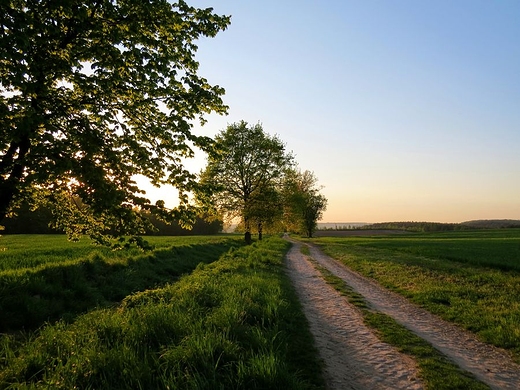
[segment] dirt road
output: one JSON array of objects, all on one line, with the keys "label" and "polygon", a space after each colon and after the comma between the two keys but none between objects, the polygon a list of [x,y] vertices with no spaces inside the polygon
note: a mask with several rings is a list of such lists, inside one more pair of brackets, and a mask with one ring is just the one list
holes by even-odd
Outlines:
[{"label": "dirt road", "polygon": [[[418,377],[417,367],[412,359],[400,353],[391,346],[378,340],[371,330],[364,325],[360,312],[331,287],[326,284],[307,257],[300,252],[301,242],[292,241],[293,245],[287,256],[287,268],[302,303],[318,348],[325,363],[325,376],[330,389],[422,389],[423,385]],[[374,309],[392,317],[398,322],[427,341],[466,371],[470,372],[493,389],[520,389],[520,367],[514,363],[506,352],[478,341],[475,336],[453,325],[446,322],[411,303],[404,298],[383,288],[375,282],[363,277],[322,253],[317,247],[310,246],[311,257],[323,267],[342,279],[357,292],[364,296],[367,303]]]}]

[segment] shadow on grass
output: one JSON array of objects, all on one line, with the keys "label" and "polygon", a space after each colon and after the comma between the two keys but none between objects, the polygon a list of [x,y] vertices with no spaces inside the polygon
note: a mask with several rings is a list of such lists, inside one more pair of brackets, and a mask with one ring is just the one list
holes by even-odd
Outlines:
[{"label": "shadow on grass", "polygon": [[231,248],[242,244],[234,238],[215,243],[176,246],[123,260],[106,259],[98,252],[93,252],[88,258],[64,263],[51,264],[34,269],[13,271],[0,274],[0,332],[6,332],[37,329],[45,323],[62,319],[68,322],[73,320],[78,315],[92,309],[112,306],[119,303],[127,295],[173,282],[183,274],[189,273],[200,263],[209,263],[218,260],[220,256]]}]

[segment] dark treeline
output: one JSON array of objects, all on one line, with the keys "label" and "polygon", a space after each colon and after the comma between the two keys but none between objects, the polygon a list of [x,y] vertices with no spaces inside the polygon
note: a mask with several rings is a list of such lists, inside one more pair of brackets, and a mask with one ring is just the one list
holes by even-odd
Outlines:
[{"label": "dark treeline", "polygon": [[[35,211],[31,211],[28,206],[22,206],[17,212],[17,216],[10,218],[6,218],[1,222],[4,229],[1,234],[60,234],[64,232],[51,227],[52,215],[48,209],[44,208],[40,208]],[[146,235],[152,235],[165,236],[170,235],[174,236],[187,235],[207,235],[216,234],[222,231],[223,227],[222,221],[207,222],[202,218],[198,218],[191,229],[185,229],[177,224],[168,224],[159,220],[154,216],[146,213],[145,216],[153,225],[157,229],[154,231],[148,230]]]},{"label": "dark treeline", "polygon": [[373,229],[396,230],[402,230],[414,232],[459,231],[463,230],[486,229],[516,228],[520,228],[520,220],[475,220],[459,223],[419,222],[410,221],[400,222],[387,222],[364,225],[358,229]]},{"label": "dark treeline", "polygon": [[174,236],[189,235],[210,235],[222,232],[223,228],[223,221],[217,221],[209,222],[202,218],[197,218],[191,229],[185,229],[177,224],[168,224],[157,219],[154,215],[148,214],[146,216],[151,222],[157,230],[155,231],[148,231],[147,235],[169,236],[168,235]]},{"label": "dark treeline", "polygon": [[406,222],[389,222],[377,223],[363,226],[359,229],[372,229],[395,230],[402,230],[414,232],[425,232],[448,231],[455,231],[475,229],[475,227],[469,226],[463,224],[455,223],[422,222],[404,221]]},{"label": "dark treeline", "polygon": [[55,229],[50,226],[50,223],[52,219],[52,213],[46,208],[41,208],[35,211],[31,211],[27,205],[23,205],[21,208],[17,210],[17,216],[3,219],[1,225],[5,228],[2,232],[2,234],[59,234],[64,232]]},{"label": "dark treeline", "polygon": [[502,219],[498,219],[494,220],[475,220],[463,222],[464,225],[474,228],[496,229],[509,228],[520,228],[520,220]]}]

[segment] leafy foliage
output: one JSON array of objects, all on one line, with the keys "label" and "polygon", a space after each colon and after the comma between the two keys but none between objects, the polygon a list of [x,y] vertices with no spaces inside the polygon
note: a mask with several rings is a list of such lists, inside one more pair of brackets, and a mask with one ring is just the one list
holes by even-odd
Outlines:
[{"label": "leafy foliage", "polygon": [[327,200],[323,195],[319,193],[320,189],[317,185],[317,179],[311,171],[288,170],[285,175],[283,190],[284,198],[284,217],[287,228],[300,233],[312,237],[317,227],[317,222],[321,217],[326,209]]},{"label": "leafy foliage", "polygon": [[285,170],[294,163],[292,155],[286,152],[284,143],[277,137],[266,134],[260,124],[249,126],[246,122],[242,121],[230,125],[217,136],[215,140],[216,152],[209,156],[207,166],[201,174],[201,182],[214,189],[214,194],[210,196],[199,194],[199,201],[213,209],[216,214],[223,217],[226,222],[239,218],[244,225],[246,241],[250,242],[252,221],[256,223],[260,234],[264,223],[272,222],[281,208],[278,198],[278,193]]},{"label": "leafy foliage", "polygon": [[[196,187],[196,177],[183,166],[182,159],[192,157],[195,149],[210,150],[211,139],[191,133],[192,122],[198,119],[204,123],[203,114],[211,112],[224,113],[227,108],[220,99],[225,90],[218,86],[213,86],[197,74],[198,63],[193,56],[197,48],[194,42],[201,36],[213,37],[230,23],[230,17],[215,15],[211,9],[195,9],[181,0],[173,3],[163,0],[99,0],[87,2],[75,0],[15,0],[1,3],[0,46],[2,50],[0,60],[0,220],[22,200],[28,200],[35,206],[46,204],[52,208],[57,227],[66,229],[71,236],[87,233],[100,242],[107,242],[107,231],[115,232],[112,237],[143,232],[146,222],[135,210],[144,209],[189,223],[192,216],[187,194]],[[134,175],[144,175],[155,185],[170,184],[180,189],[180,207],[174,211],[166,210],[163,203],[152,205],[135,183]]]}]

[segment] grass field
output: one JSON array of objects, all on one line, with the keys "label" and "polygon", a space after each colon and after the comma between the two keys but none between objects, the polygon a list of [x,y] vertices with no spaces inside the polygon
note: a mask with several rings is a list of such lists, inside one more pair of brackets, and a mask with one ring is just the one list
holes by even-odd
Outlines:
[{"label": "grass field", "polygon": [[[107,259],[129,258],[142,255],[143,251],[138,248],[134,248],[122,250],[112,250],[111,248],[99,245],[95,245],[87,238],[74,242],[69,241],[65,235],[9,235],[0,237],[0,272],[5,271],[24,268],[34,268],[42,265],[47,266],[51,263],[62,263],[95,256],[97,255]],[[211,242],[223,242],[224,236],[152,236],[145,238],[153,247],[155,251],[180,246],[203,244]]]},{"label": "grass field", "polygon": [[153,251],[145,252],[138,249],[112,251],[108,248],[92,245],[89,240],[74,242],[67,241],[64,235],[48,236],[16,235],[0,237],[0,247],[5,248],[0,253],[0,332],[37,329],[45,322],[63,319],[70,321],[77,315],[96,307],[106,307],[116,304],[129,294],[165,284],[192,270],[201,262],[213,262],[232,247],[242,246],[240,239],[232,236],[150,237],[150,241],[157,248]]},{"label": "grass field", "polygon": [[[37,332],[4,334],[0,339],[0,388],[107,389],[149,388],[162,389],[315,389],[324,387],[321,369],[306,322],[291,284],[284,272],[283,259],[289,244],[276,237],[245,247],[234,239],[202,238],[192,245],[172,246],[171,242],[152,255],[146,255],[148,268],[165,258],[171,263],[194,263],[193,256],[212,257],[219,251],[218,260],[202,262],[179,279],[174,278],[158,287],[130,293],[111,308],[89,309],[86,313],[42,327]],[[35,267],[44,270],[69,263],[55,261]],[[82,270],[91,261],[71,260],[83,264],[77,269]],[[129,273],[145,273],[144,268]],[[11,270],[24,274],[30,270]]]},{"label": "grass field", "polygon": [[513,353],[516,360],[520,362],[520,230],[505,229],[488,231],[431,233],[391,236],[363,237],[321,237],[313,240],[328,254],[368,277],[376,279],[384,286],[400,293],[432,312],[475,333],[484,341],[508,349]]}]

